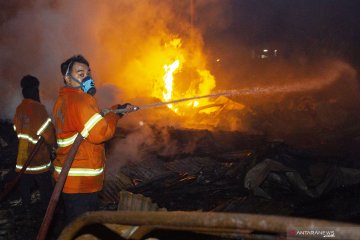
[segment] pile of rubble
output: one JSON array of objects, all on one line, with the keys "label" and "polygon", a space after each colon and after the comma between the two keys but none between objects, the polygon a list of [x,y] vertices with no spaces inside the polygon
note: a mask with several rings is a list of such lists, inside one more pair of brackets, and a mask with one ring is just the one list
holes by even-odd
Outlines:
[{"label": "pile of rubble", "polygon": [[[336,156],[303,149],[289,145],[282,139],[269,139],[260,134],[248,134],[237,132],[212,132],[204,130],[176,129],[171,128],[161,129],[155,126],[151,126],[153,141],[137,144],[142,152],[134,162],[129,157],[119,165],[113,164],[126,156],[117,153],[116,149],[124,147],[122,140],[130,138],[133,133],[141,136],[141,129],[136,129],[132,132],[118,134],[106,145],[107,153],[112,160],[107,163],[104,188],[100,195],[103,210],[115,211],[125,202],[129,210],[140,205],[167,211],[182,210],[182,211],[227,212],[268,214],[297,217],[306,217],[356,223],[360,223],[360,208],[357,203],[359,199],[356,193],[360,188],[360,170],[344,165],[343,156]],[[27,215],[19,211],[21,200],[16,190],[0,206],[0,239],[30,239],[35,238],[44,213],[37,212],[38,197],[34,188],[34,198],[32,206]],[[1,143],[1,186],[12,179],[16,156],[17,141],[9,121],[1,123]],[[62,221],[63,216],[61,202],[55,214],[53,226],[50,232],[51,237],[56,238],[63,228]],[[130,201],[128,192],[140,195]],[[166,132],[166,141],[164,141],[164,132]]]},{"label": "pile of rubble", "polygon": [[[358,199],[355,193],[359,185],[360,170],[342,165],[343,157],[325,154],[290,146],[280,139],[267,139],[261,135],[251,135],[238,132],[211,132],[204,130],[183,130],[169,129],[169,136],[177,141],[178,152],[183,154],[159,155],[160,150],[146,152],[146,158],[141,161],[128,163],[114,171],[110,163],[106,166],[113,170],[106,175],[105,186],[101,195],[103,203],[116,206],[119,198],[118,191],[125,190],[143,195],[150,198],[160,206],[169,210],[214,211],[253,213],[308,217],[323,219],[356,222],[360,221],[360,209],[354,208],[350,211],[344,207],[344,201],[355,204]],[[184,150],[188,148],[188,139],[197,139],[191,152],[186,154]]]}]

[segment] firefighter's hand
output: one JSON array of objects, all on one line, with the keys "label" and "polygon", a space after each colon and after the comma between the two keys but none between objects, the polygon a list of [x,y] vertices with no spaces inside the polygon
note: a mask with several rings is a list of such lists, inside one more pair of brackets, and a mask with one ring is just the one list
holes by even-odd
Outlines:
[{"label": "firefighter's hand", "polygon": [[121,116],[122,116],[126,113],[133,112],[139,110],[139,107],[136,106],[129,103],[127,103],[120,105],[119,103],[117,110],[118,110],[118,114]]}]

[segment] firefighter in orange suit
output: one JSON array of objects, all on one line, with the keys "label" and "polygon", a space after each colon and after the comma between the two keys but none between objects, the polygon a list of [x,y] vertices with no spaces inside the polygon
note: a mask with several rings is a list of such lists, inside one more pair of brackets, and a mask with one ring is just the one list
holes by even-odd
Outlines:
[{"label": "firefighter in orange suit", "polygon": [[[60,89],[59,96],[55,103],[53,110],[53,115],[56,131],[58,148],[57,151],[57,157],[54,162],[54,177],[57,181],[67,155],[77,135],[80,134],[84,137],[84,141],[80,145],[68,174],[63,190],[62,196],[65,208],[66,222],[68,223],[78,216],[88,211],[94,211],[98,209],[98,192],[102,190],[103,185],[105,156],[104,146],[104,142],[110,139],[114,135],[117,123],[121,116],[114,113],[110,112],[103,116],[94,97],[96,90],[94,82],[92,78],[88,61],[81,55],[75,55],[61,64],[61,70],[64,80],[65,86]],[[111,109],[124,108],[129,112],[135,110],[135,106],[129,104],[124,105],[115,105]]]},{"label": "firefighter in orange suit", "polygon": [[29,75],[25,75],[21,80],[22,93],[24,98],[19,106],[17,107],[13,122],[14,122],[14,128],[17,134],[19,141],[16,168],[16,172],[20,171],[31,153],[40,137],[41,136],[45,139],[45,144],[43,143],[24,173],[20,179],[20,189],[22,200],[22,205],[25,211],[29,209],[31,198],[31,189],[35,182],[40,191],[41,202],[43,210],[46,210],[52,191],[52,179],[50,171],[51,167],[51,158],[54,158],[56,142],[54,127],[44,106],[40,103],[39,90],[39,81],[36,77]]}]

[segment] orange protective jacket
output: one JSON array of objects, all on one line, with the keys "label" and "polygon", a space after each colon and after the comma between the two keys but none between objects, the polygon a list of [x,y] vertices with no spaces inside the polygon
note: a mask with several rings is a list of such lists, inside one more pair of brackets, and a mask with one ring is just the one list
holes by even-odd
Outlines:
[{"label": "orange protective jacket", "polygon": [[68,174],[63,190],[64,193],[87,193],[100,191],[103,187],[105,155],[104,142],[110,139],[114,134],[119,116],[111,112],[102,117],[95,98],[90,95],[83,92],[79,89],[67,87],[60,88],[59,96],[54,106],[53,114],[56,130],[58,147],[57,152],[57,157],[54,161],[54,177],[57,181],[63,165],[77,134],[81,133],[85,139],[80,145]]},{"label": "orange protective jacket", "polygon": [[46,144],[42,144],[38,151],[24,173],[31,174],[35,174],[45,172],[49,170],[51,165],[49,146],[56,146],[55,131],[45,107],[41,103],[30,99],[24,99],[19,106],[18,106],[13,120],[14,124],[14,130],[16,131],[19,141],[16,168],[16,172],[20,171],[31,153],[40,137],[43,136]]}]

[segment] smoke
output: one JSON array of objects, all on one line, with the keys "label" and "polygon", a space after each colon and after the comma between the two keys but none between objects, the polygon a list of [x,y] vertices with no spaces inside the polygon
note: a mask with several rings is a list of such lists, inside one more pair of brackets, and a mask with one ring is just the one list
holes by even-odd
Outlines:
[{"label": "smoke", "polygon": [[[1,117],[11,118],[15,110],[14,106],[20,103],[20,80],[23,75],[30,74],[38,77],[41,83],[40,85],[41,99],[47,104],[47,108],[50,112],[58,89],[62,84],[60,72],[60,63],[67,57],[79,52],[86,54],[86,49],[92,44],[87,41],[88,45],[80,43],[83,42],[82,30],[75,31],[75,22],[85,22],[85,16],[82,10],[77,15],[69,2],[62,4],[56,2],[42,1],[11,1],[11,3],[2,2],[1,11],[5,16],[0,27],[1,42],[0,73],[1,80],[5,85],[5,94],[0,94],[0,99],[1,105],[7,107],[1,113]],[[7,15],[8,11],[12,13]]]},{"label": "smoke", "polygon": [[[178,86],[186,91],[186,86],[199,86],[202,82],[195,77],[200,73],[214,77],[216,82],[209,87],[220,89],[235,89],[280,86],[296,86],[314,84],[314,88],[302,93],[276,93],[268,97],[261,95],[231,98],[238,109],[246,108],[239,114],[234,117],[226,117],[227,107],[217,114],[220,118],[209,117],[214,128],[221,126],[225,129],[236,130],[259,129],[277,135],[272,129],[285,129],[280,125],[270,121],[272,113],[286,109],[295,109],[304,102],[295,99],[302,99],[316,106],[316,112],[321,111],[322,115],[314,120],[321,124],[327,116],[334,116],[328,106],[344,107],[346,113],[341,115],[350,117],[356,107],[358,96],[357,92],[356,71],[332,48],[338,46],[330,41],[323,43],[319,33],[321,29],[331,30],[330,6],[321,16],[322,29],[308,22],[317,18],[317,12],[306,18],[312,11],[307,11],[303,1],[279,4],[275,1],[194,0],[190,1],[139,0],[103,1],[90,0],[86,1],[56,1],[36,0],[32,1],[19,0],[0,3],[0,80],[3,86],[0,96],[1,113],[0,118],[12,118],[16,107],[21,101],[20,79],[23,75],[30,74],[38,77],[41,82],[40,88],[42,101],[50,113],[58,91],[63,84],[59,64],[74,54],[82,54],[89,60],[98,91],[97,98],[102,108],[129,101],[135,104],[149,104],[160,100],[152,98],[155,83],[160,80],[164,65],[176,50],[171,48],[164,49],[172,39],[181,38],[182,49],[180,53],[188,67],[184,67],[179,74]],[[122,120],[122,126],[132,126],[129,121],[134,119],[135,125],[142,121],[156,122],[175,126],[184,126],[174,120],[177,116],[166,108],[138,112],[136,116]],[[138,150],[145,143],[135,139],[146,140],[146,144],[151,144],[152,132],[145,130],[131,140],[127,140],[120,143],[128,153],[127,159],[140,159]],[[272,55],[265,59],[260,59],[264,49],[268,49]],[[287,133],[299,127],[299,120],[287,128]],[[228,120],[233,118],[240,120],[239,126]],[[199,122],[197,116],[191,115],[195,122]],[[207,125],[209,116],[202,118]],[[286,119],[281,114],[277,121]],[[323,7],[319,2],[315,9]],[[330,126],[338,126],[339,120]],[[337,30],[347,28],[337,26]],[[272,56],[277,49],[277,57]]]},{"label": "smoke", "polygon": [[142,122],[138,125],[131,129],[131,131],[125,134],[120,133],[111,143],[109,155],[107,161],[107,165],[112,167],[108,169],[109,172],[114,171],[116,172],[120,167],[130,162],[140,162],[144,160],[149,159],[153,156],[172,156],[178,154],[179,152],[177,140],[171,138],[167,127],[155,126],[150,126]]},{"label": "smoke", "polygon": [[[97,87],[100,88],[106,85],[108,90],[111,84],[122,91],[113,90],[122,96],[117,95],[113,103],[105,102],[109,104],[114,104],[119,100],[130,97],[139,97],[145,94],[149,95],[155,76],[151,76],[146,70],[152,67],[162,69],[162,65],[158,66],[152,64],[147,60],[149,55],[154,54],[156,49],[160,51],[164,44],[174,36],[181,35],[185,41],[190,38],[189,27],[189,4],[181,4],[176,1],[134,1],[128,0],[99,2],[94,0],[86,1],[47,1],[43,0],[27,1],[1,2],[0,49],[0,78],[5,90],[0,96],[0,102],[4,109],[1,113],[0,118],[10,118],[14,115],[15,107],[21,100],[19,81],[23,75],[30,74],[38,77],[41,82],[41,98],[47,105],[50,112],[58,90],[63,84],[60,72],[60,64],[69,57],[75,54],[82,54],[89,60]],[[201,45],[201,36],[194,29],[193,40],[194,45]],[[105,96],[100,94],[96,97],[100,99]]]}]

